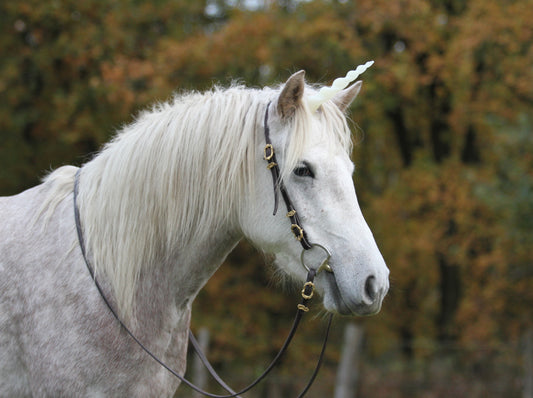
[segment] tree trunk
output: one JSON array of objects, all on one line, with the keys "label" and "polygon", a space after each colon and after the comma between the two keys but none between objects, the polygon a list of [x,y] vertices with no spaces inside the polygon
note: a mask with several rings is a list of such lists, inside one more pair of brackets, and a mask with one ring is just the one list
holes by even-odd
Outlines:
[{"label": "tree trunk", "polygon": [[437,320],[439,342],[445,346],[456,339],[453,331],[452,324],[459,305],[461,292],[461,285],[460,268],[456,265],[449,264],[444,254],[438,254],[440,277],[440,288],[441,298],[440,312]]}]

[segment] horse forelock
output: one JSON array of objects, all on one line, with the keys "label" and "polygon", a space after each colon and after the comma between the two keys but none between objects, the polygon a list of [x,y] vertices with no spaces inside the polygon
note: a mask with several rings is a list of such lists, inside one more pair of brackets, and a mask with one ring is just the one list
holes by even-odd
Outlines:
[{"label": "horse forelock", "polygon": [[[171,101],[154,106],[151,110],[141,113],[134,122],[126,126],[90,161],[84,165],[80,177],[79,205],[86,244],[95,273],[104,273],[114,292],[120,312],[127,317],[134,314],[134,297],[142,269],[185,250],[191,241],[207,239],[212,230],[223,227],[242,204],[242,199],[253,191],[255,180],[254,172],[257,150],[262,132],[263,118],[267,103],[276,99],[280,91],[270,89],[260,90],[232,87],[228,89],[217,88],[205,93],[192,93],[175,96]],[[343,114],[331,103],[323,103],[319,114],[310,111],[304,102],[294,117],[282,167],[282,175],[286,175],[298,162],[307,136],[313,125],[313,118],[319,117],[328,127],[324,137],[334,145],[340,145],[347,151],[351,151],[351,135]],[[60,194],[64,196],[65,187],[71,187],[74,173],[70,170],[63,179]],[[49,182],[56,178],[60,169],[48,177]]]}]

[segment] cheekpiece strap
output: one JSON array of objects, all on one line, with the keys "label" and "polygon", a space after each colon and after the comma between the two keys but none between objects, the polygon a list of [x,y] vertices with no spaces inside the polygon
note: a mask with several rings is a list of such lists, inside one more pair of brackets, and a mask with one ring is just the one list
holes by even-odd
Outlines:
[{"label": "cheekpiece strap", "polygon": [[264,150],[264,158],[267,162],[267,167],[271,172],[273,181],[274,195],[274,208],[273,215],[277,215],[278,205],[278,191],[280,192],[287,208],[287,216],[291,222],[291,230],[304,249],[308,250],[312,248],[312,246],[308,240],[306,233],[301,224],[300,219],[294,207],[284,184],[281,178],[281,174],[274,149],[270,137],[270,132],[268,122],[269,109],[271,102],[269,102],[265,111],[264,124],[265,143],[266,143]]},{"label": "cheekpiece strap", "polygon": [[267,167],[271,172],[273,181],[274,197],[274,208],[273,215],[277,215],[278,205],[278,185],[280,178],[279,166],[277,165],[274,149],[270,137],[270,132],[268,124],[268,117],[270,102],[269,102],[265,113],[264,122],[264,130],[265,140],[266,144],[264,150],[264,159],[268,162]]}]

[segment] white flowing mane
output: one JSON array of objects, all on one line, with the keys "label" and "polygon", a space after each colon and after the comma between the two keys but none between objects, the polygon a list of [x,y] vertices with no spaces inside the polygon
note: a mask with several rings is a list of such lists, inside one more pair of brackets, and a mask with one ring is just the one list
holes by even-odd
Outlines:
[{"label": "white flowing mane", "polygon": [[[91,262],[97,273],[105,273],[114,291],[119,308],[123,314],[132,314],[135,290],[141,271],[155,262],[168,260],[187,246],[191,241],[205,239],[205,235],[225,224],[228,216],[238,213],[244,197],[252,192],[255,180],[254,169],[258,151],[262,152],[263,117],[268,102],[272,100],[271,113],[280,90],[233,87],[226,89],[216,88],[208,92],[180,95],[143,113],[131,124],[125,127],[93,159],[83,166],[80,179],[79,205],[82,216],[83,231]],[[351,134],[344,115],[330,100],[322,105],[319,112],[312,111],[304,102],[294,117],[289,140],[281,168],[284,176],[297,165],[313,119],[320,119],[324,137],[335,146],[341,145],[347,152],[351,151]],[[51,206],[72,191],[74,169],[61,168],[46,178],[54,185],[54,195],[46,206]],[[306,86],[306,93],[316,93],[312,88]],[[258,183],[271,184],[271,180]]]}]

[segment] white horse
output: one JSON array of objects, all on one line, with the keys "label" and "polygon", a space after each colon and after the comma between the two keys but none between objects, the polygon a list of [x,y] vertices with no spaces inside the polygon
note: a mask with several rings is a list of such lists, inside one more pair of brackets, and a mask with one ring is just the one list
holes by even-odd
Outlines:
[{"label": "white horse", "polygon": [[[388,289],[388,270],[358,206],[352,180],[351,139],[344,112],[360,90],[360,81],[313,108],[305,99],[318,93],[305,84],[303,71],[292,75],[282,88],[261,90],[236,87],[178,96],[170,102],[156,106],[121,131],[102,151],[80,169],[77,202],[89,264],[94,268],[105,295],[134,334],[160,358],[180,373],[184,373],[192,300],[243,236],[264,252],[275,254],[277,266],[301,281],[307,274],[300,261],[301,246],[290,232],[290,223],[281,210],[273,216],[274,196],[271,176],[263,157],[265,112],[269,112],[270,135],[280,165],[282,176],[310,240],[329,249],[331,272],[321,272],[315,280],[326,310],[343,314],[371,314],[377,312]],[[15,196],[0,198],[0,397],[94,397],[105,396],[150,397],[172,396],[180,382],[145,353],[122,329],[100,296],[86,266],[76,232],[73,201],[73,187],[77,168],[67,165],[50,174],[43,183]]]}]

